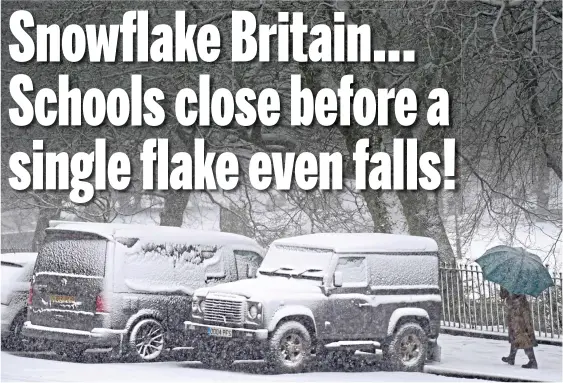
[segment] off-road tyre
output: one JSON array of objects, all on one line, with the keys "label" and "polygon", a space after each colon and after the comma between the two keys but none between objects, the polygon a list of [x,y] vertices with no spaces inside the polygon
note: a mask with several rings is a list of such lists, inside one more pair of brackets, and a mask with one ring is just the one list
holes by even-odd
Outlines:
[{"label": "off-road tyre", "polygon": [[427,334],[419,324],[415,323],[406,323],[401,326],[393,335],[391,339],[383,346],[383,364],[386,370],[392,371],[415,372],[420,372],[423,370],[428,350],[428,341]]},{"label": "off-road tyre", "polygon": [[296,321],[289,321],[280,325],[273,333],[270,338],[266,358],[267,363],[271,366],[276,373],[297,373],[303,371],[308,365],[311,359],[311,351],[312,343],[310,333],[304,325]]}]

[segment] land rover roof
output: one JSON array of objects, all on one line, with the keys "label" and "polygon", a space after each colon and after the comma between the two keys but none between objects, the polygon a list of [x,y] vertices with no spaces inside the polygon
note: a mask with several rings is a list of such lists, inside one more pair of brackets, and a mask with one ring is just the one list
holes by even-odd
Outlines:
[{"label": "land rover roof", "polygon": [[437,244],[433,239],[424,237],[377,233],[318,233],[275,240],[272,244],[277,245],[297,247],[330,250],[337,253],[437,253],[438,249]]},{"label": "land rover roof", "polygon": [[149,225],[110,223],[98,223],[67,221],[51,221],[47,231],[60,230],[93,233],[109,239],[124,238],[136,238],[153,239],[163,241],[175,241],[190,242],[202,244],[229,245],[235,245],[252,247],[259,251],[262,256],[263,251],[256,241],[250,238],[237,234],[213,231],[194,230],[176,227]]}]

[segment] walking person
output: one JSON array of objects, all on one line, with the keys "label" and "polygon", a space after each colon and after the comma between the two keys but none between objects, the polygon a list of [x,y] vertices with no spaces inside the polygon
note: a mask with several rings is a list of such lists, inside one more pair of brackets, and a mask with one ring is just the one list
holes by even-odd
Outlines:
[{"label": "walking person", "polygon": [[500,296],[505,302],[508,312],[507,316],[509,341],[511,345],[510,352],[507,357],[502,357],[502,361],[511,365],[515,364],[515,357],[518,349],[523,349],[530,361],[526,364],[522,365],[522,368],[537,369],[538,367],[533,348],[538,345],[535,335],[532,319],[530,306],[524,294],[513,294],[509,292],[503,287],[501,287]]}]

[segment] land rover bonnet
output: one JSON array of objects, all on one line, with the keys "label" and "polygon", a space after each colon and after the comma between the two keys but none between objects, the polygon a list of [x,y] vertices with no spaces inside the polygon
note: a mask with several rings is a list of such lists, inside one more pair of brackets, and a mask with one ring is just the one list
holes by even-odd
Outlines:
[{"label": "land rover bonnet", "polygon": [[101,318],[95,314],[104,310],[103,299],[101,295],[105,270],[107,241],[104,237],[91,233],[56,230],[48,232],[45,242],[39,252],[35,268],[31,296],[31,308],[29,318],[32,324],[37,325],[82,330],[89,330],[100,325]]}]

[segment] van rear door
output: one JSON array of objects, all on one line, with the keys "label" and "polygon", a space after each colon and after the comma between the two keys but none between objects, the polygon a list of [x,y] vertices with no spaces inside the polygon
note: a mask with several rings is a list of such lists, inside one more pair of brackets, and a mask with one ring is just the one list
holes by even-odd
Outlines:
[{"label": "van rear door", "polygon": [[39,252],[34,271],[33,288],[31,307],[29,311],[29,319],[33,325],[89,331],[94,328],[103,326],[103,317],[100,312],[101,295],[103,287],[108,239],[93,233],[60,230],[48,231],[45,242]]}]

